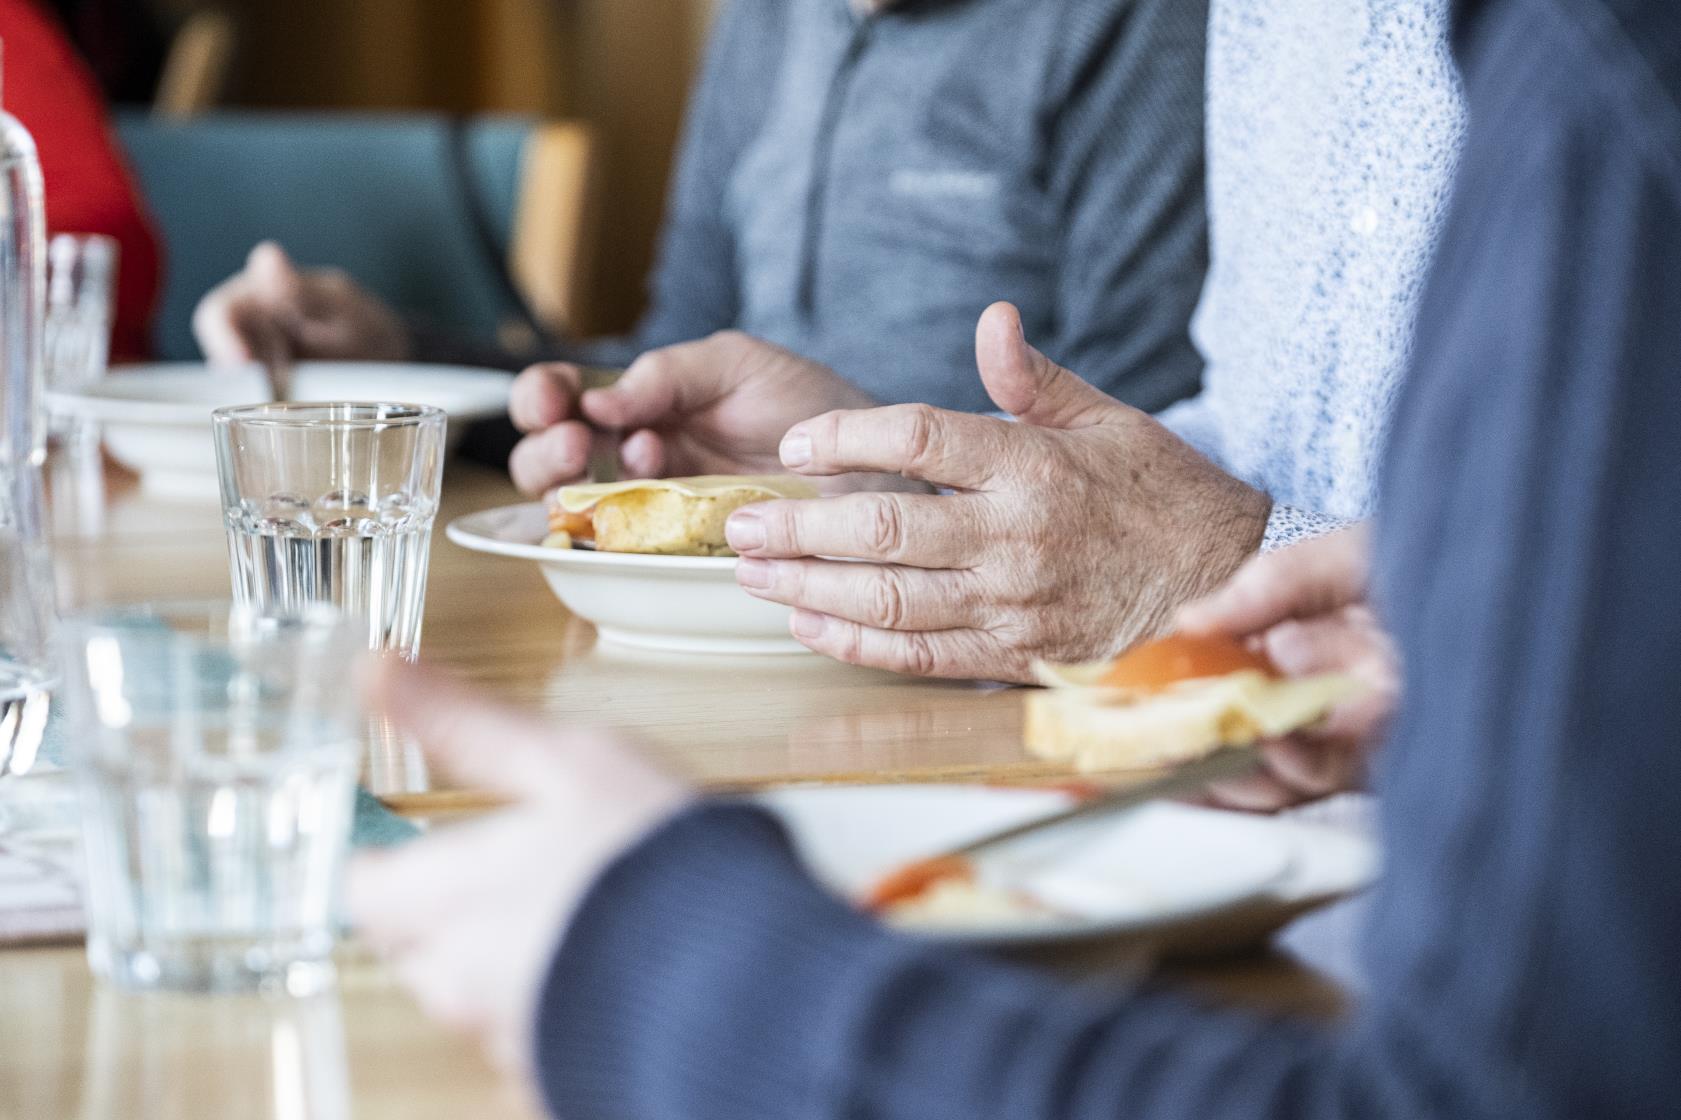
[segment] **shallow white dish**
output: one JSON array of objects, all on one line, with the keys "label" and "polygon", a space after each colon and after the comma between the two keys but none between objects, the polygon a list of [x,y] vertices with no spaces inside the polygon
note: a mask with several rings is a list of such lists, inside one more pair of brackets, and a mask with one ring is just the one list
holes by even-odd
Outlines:
[{"label": "shallow white dish", "polygon": [[789,635],[790,609],[749,595],[734,582],[735,558],[642,555],[544,547],[539,543],[548,532],[546,511],[540,503],[528,503],[483,511],[456,519],[446,528],[448,539],[465,548],[498,556],[537,561],[552,591],[570,611],[595,625],[601,640],[639,648],[694,653],[743,654],[805,654],[810,652]]},{"label": "shallow white dish", "polygon": [[[222,406],[262,402],[272,399],[266,378],[259,366],[215,370],[202,363],[156,363],[116,367],[107,376],[80,392],[48,392],[45,402],[53,415],[99,422],[108,452],[121,464],[139,474],[145,491],[163,497],[214,500],[218,494],[210,412]],[[506,410],[511,375],[501,371],[417,363],[305,362],[295,366],[291,397],[303,401],[384,401],[437,406],[449,413],[451,446],[460,436],[464,422],[496,416]]]},{"label": "shallow white dish", "polygon": [[[1029,839],[987,858],[1007,882],[1056,901],[1072,918],[928,931],[923,935],[997,947],[1023,947],[1072,941],[1129,938],[1147,942],[1153,951],[1222,949],[1253,943],[1302,912],[1368,886],[1376,877],[1379,862],[1374,841],[1353,830],[1161,802],[1088,825]],[[788,787],[760,794],[755,799],[784,820],[803,859],[822,883],[843,897],[856,900],[893,869],[1003,827],[1066,807],[1072,795],[1054,790],[942,785]]]}]

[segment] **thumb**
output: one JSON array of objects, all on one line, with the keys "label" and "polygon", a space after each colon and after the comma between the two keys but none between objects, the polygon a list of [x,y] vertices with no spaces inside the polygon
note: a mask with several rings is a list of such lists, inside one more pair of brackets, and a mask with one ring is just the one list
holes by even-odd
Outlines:
[{"label": "thumb", "polygon": [[1222,586],[1204,598],[1180,608],[1177,624],[1189,633],[1243,636],[1257,633],[1290,619],[1310,619],[1363,600],[1365,593],[1365,570],[1363,542],[1354,529],[1252,557]]},{"label": "thumb", "polygon": [[370,710],[386,717],[399,730],[417,739],[426,758],[452,779],[478,789],[523,801],[569,774],[571,751],[558,749],[561,734],[515,712],[483,701],[458,683],[441,674],[417,667],[392,656],[367,660],[360,674],[361,691]]},{"label": "thumb", "polygon": [[1125,407],[1069,371],[1055,364],[1026,342],[1019,311],[1010,303],[1000,302],[989,306],[978,321],[976,336],[977,364],[981,378],[993,401],[1005,411],[1032,425],[1055,428],[1079,428],[1096,423],[1106,411]]},{"label": "thumb", "polygon": [[264,299],[276,302],[295,302],[301,294],[302,278],[294,264],[281,246],[273,241],[263,241],[253,248],[247,258],[246,269],[253,291]]},{"label": "thumb", "polygon": [[646,352],[633,361],[616,383],[608,387],[588,391],[581,398],[580,405],[586,417],[600,427],[622,430],[663,426],[701,406],[695,398],[704,394],[708,380],[706,362],[696,362],[693,351],[705,343],[685,343]]}]

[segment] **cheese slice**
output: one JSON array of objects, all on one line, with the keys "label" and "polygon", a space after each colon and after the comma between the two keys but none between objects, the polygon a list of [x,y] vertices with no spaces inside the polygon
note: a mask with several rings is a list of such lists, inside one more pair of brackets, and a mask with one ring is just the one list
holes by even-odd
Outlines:
[{"label": "cheese slice", "polygon": [[1253,670],[1183,682],[1163,691],[1146,693],[1075,682],[1092,679],[1089,673],[1040,673],[1054,686],[1027,694],[1024,739],[1029,750],[1042,758],[1070,762],[1083,772],[1165,766],[1205,755],[1224,745],[1244,745],[1306,728],[1323,719],[1334,706],[1362,692],[1363,684],[1343,674],[1276,680]]},{"label": "cheese slice", "polygon": [[555,494],[554,503],[567,513],[581,513],[591,509],[605,497],[635,491],[666,491],[693,498],[716,497],[747,492],[759,494],[765,499],[783,498],[794,499],[816,498],[819,493],[813,484],[799,477],[784,475],[750,476],[726,475],[709,475],[680,478],[629,480],[607,483],[580,484],[561,488]]}]

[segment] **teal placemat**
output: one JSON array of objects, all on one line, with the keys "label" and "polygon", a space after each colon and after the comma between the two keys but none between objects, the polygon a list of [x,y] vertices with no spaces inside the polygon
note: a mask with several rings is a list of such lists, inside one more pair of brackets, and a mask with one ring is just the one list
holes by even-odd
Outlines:
[{"label": "teal placemat", "polygon": [[[365,789],[359,786],[356,791],[352,833],[352,847],[388,847],[415,838],[420,831],[414,824],[394,814]],[[56,766],[65,765],[65,733],[61,709],[55,704],[44,733],[40,754],[41,760]]]},{"label": "teal placemat", "polygon": [[352,836],[352,847],[389,847],[415,838],[420,831],[416,825],[395,814],[364,788],[357,786]]}]

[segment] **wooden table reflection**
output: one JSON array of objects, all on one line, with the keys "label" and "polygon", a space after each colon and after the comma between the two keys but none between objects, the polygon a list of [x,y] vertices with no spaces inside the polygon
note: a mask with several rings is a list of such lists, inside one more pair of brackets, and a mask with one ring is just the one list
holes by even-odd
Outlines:
[{"label": "wooden table reflection", "polygon": [[[1066,775],[1026,757],[1019,746],[1020,697],[1007,689],[960,683],[917,681],[838,665],[816,657],[695,658],[634,653],[596,645],[592,629],[566,614],[531,563],[470,554],[448,542],[435,534],[422,655],[559,723],[587,723],[625,729],[674,769],[711,788],[751,788],[784,782],[941,781],[1040,782]],[[190,1118],[525,1118],[536,1111],[521,1089],[503,1082],[469,1046],[428,1024],[379,967],[351,945],[342,954],[342,985],[336,994],[305,1002],[121,995],[92,982],[77,946],[0,950],[0,1120],[186,1120]],[[228,577],[220,515],[214,504],[160,503],[118,478],[91,531],[70,531],[56,542],[65,597],[80,604],[228,595]],[[1341,990],[1281,952],[1177,968],[1175,974],[1214,996],[1285,1012],[1327,1016],[1341,1008]],[[369,762],[369,782],[398,809],[422,816],[474,805],[472,792],[435,788],[402,743],[379,744]],[[440,524],[462,513],[519,500],[501,474],[458,462],[450,467]],[[1101,956],[1045,960],[1052,966],[1119,977],[1127,961]]]}]

